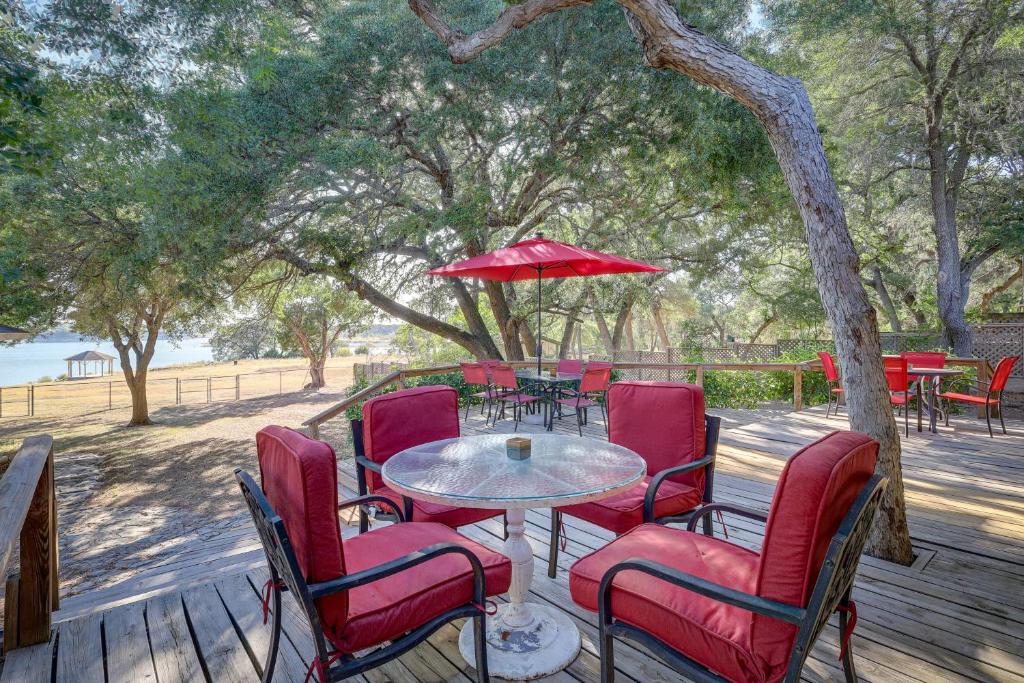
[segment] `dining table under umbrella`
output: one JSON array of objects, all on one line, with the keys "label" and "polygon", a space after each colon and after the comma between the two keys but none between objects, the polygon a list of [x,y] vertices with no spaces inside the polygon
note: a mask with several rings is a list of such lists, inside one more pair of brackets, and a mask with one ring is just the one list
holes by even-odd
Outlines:
[{"label": "dining table under umbrella", "polygon": [[521,241],[510,246],[427,271],[427,274],[451,277],[465,277],[508,282],[532,279],[537,279],[537,373],[541,373],[542,343],[541,327],[542,317],[541,279],[649,272],[664,272],[666,269],[620,256],[601,252],[545,238],[543,233],[537,233],[535,237]]}]

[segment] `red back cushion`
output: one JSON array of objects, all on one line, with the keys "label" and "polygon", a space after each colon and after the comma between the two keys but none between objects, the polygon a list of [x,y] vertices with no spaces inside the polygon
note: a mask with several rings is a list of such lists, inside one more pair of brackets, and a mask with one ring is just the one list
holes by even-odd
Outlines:
[{"label": "red back cushion", "polygon": [[1020,360],[1021,356],[1009,356],[1001,359],[995,369],[991,383],[991,392],[1000,392],[1004,390],[1015,364]]},{"label": "red back cushion", "polygon": [[[688,463],[703,457],[705,448],[704,395],[701,387],[684,383],[662,382],[621,381],[611,384],[607,394],[609,430],[609,441],[632,449],[646,461],[649,476],[653,476],[664,469]],[[703,496],[704,472],[703,468],[696,472],[686,473],[670,479],[697,488]]]},{"label": "red back cushion", "polygon": [[[284,427],[268,426],[258,432],[256,438],[262,489],[275,512],[281,517],[305,580],[312,583],[334,579],[346,573],[338,517],[338,497],[336,457],[331,446]],[[322,616],[333,615],[331,627],[342,628],[347,614],[347,593],[320,599],[317,604]]]},{"label": "red back cushion", "polygon": [[563,359],[558,359],[556,370],[560,373],[581,373],[583,368],[583,361],[576,359]]},{"label": "red back cushion", "polygon": [[[458,409],[458,393],[454,388],[444,385],[432,385],[402,390],[382,395],[366,401],[363,405],[363,434],[365,455],[372,461],[383,464],[394,454],[413,446],[438,440],[460,436],[460,425]],[[384,483],[377,473],[370,473],[369,487],[372,492]]]},{"label": "red back cushion", "polygon": [[[789,459],[780,477],[772,502],[766,528],[758,575],[757,595],[801,607],[806,606],[821,568],[828,545],[855,499],[874,472],[879,447],[878,442],[861,433],[836,431],[801,449]],[[770,663],[786,662],[797,628],[764,616],[752,616],[752,651]]]},{"label": "red back cushion", "polygon": [[827,381],[831,382],[839,380],[838,372],[835,365],[834,360],[830,354],[826,352],[818,352],[817,354],[823,366],[823,370],[826,377]]}]

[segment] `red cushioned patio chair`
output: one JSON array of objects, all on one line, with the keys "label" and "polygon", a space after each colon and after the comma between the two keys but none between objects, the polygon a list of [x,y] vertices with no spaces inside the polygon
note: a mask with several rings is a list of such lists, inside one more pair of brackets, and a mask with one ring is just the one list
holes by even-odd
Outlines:
[{"label": "red cushioned patio chair", "polygon": [[[360,496],[370,493],[387,498],[402,506],[405,520],[419,522],[436,522],[454,528],[502,515],[502,511],[454,507],[406,498],[386,485],[380,475],[383,464],[393,455],[408,448],[430,442],[460,436],[460,423],[458,406],[458,392],[448,385],[431,385],[402,390],[374,397],[363,404],[362,419],[351,422],[356,465],[358,492]],[[359,525],[361,534],[368,529],[368,506],[362,504],[359,509]]]},{"label": "red cushioned patio chair", "polygon": [[[628,638],[646,647],[689,679],[704,683],[799,682],[804,662],[831,614],[840,611],[841,660],[848,682],[857,681],[850,640],[856,620],[856,605],[849,599],[856,569],[887,479],[873,474],[879,445],[864,434],[835,432],[795,453],[783,470],[768,515],[719,502],[707,505],[690,519],[688,530],[644,524],[576,562],[570,570],[570,592],[576,603],[599,614],[602,683],[614,680],[614,637]],[[760,553],[694,531],[698,521],[721,510],[767,523]]]},{"label": "red cushioned patio chair", "polygon": [[[563,514],[580,518],[620,535],[644,523],[686,522],[696,509],[712,500],[714,465],[721,419],[705,414],[703,389],[696,385],[672,382],[621,381],[612,384],[607,393],[607,420],[610,442],[624,446],[639,454],[648,464],[644,481],[622,493],[596,501],[552,509],[548,571],[550,577],[555,578]],[[711,519],[704,519],[704,532],[711,534]]]},{"label": "red cushioned patio chair", "polygon": [[[487,417],[488,421],[496,394],[493,388],[485,365],[481,363],[464,363],[459,364],[464,380],[468,387],[481,386],[485,389],[479,392],[472,393],[470,398],[480,399],[481,413],[483,415],[485,404],[487,408]],[[471,401],[467,399],[465,419],[467,421]]]},{"label": "red cushioned patio chair", "polygon": [[828,418],[832,408],[833,397],[835,402],[835,415],[838,415],[838,409],[843,392],[838,371],[832,355],[827,352],[818,352],[817,354],[822,364],[826,380],[829,393],[826,414],[826,418]]},{"label": "red cushioned patio chair", "polygon": [[493,421],[495,425],[498,418],[504,415],[506,405],[511,403],[514,422],[514,431],[518,431],[518,425],[522,418],[523,408],[544,401],[542,397],[523,393],[520,389],[514,370],[508,365],[502,364],[490,367],[491,375],[497,393],[496,401],[502,404],[501,409],[495,411]]},{"label": "red cushioned patio chair", "polygon": [[[1009,356],[1001,359],[998,364],[989,383],[980,382],[987,385],[986,396],[975,395],[953,392],[939,393],[938,397],[947,401],[956,401],[985,406],[986,419],[990,437],[994,438],[991,422],[992,409],[996,408],[999,413],[1000,423],[1003,434],[1007,434],[1003,417],[1003,410],[1001,404],[1002,395],[1015,364],[1020,360],[1022,356]],[[949,423],[949,412],[948,409],[944,411],[946,427]]]},{"label": "red cushioned patio chair", "polygon": [[[558,405],[573,408],[576,414],[579,435],[582,436],[582,427],[585,421],[586,410],[591,407],[599,407],[604,415],[607,433],[607,416],[605,402],[600,402],[601,397],[607,393],[610,381],[611,368],[592,368],[588,367],[584,373],[578,387],[570,397],[560,398],[556,401]],[[561,411],[557,417],[561,418]]]},{"label": "red cushioned patio chair", "polygon": [[907,359],[899,356],[884,356],[883,362],[890,395],[891,404],[897,406],[899,412],[903,413],[905,424],[905,435],[909,437],[909,406],[911,395],[911,390]]},{"label": "red cushioned patio chair", "polygon": [[[370,495],[339,503],[335,454],[330,446],[283,427],[269,426],[256,434],[262,487],[249,474],[239,469],[234,471],[265,550],[271,577],[264,589],[264,616],[273,616],[272,633],[262,672],[263,683],[272,681],[281,634],[282,606],[281,591],[290,591],[310,626],[316,653],[306,677],[323,683],[345,679],[381,665],[416,646],[444,624],[462,618],[473,617],[477,634],[485,633],[485,599],[508,590],[511,578],[510,560],[440,524],[404,522],[398,508],[393,509],[399,523],[342,540],[338,516],[339,510],[368,503],[395,507],[391,499]],[[476,636],[477,681],[488,681],[485,640]]]}]

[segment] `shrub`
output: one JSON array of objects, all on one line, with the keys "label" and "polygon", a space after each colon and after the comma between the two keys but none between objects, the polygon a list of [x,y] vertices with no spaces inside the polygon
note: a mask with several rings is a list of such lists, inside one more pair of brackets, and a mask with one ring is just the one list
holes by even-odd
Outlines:
[{"label": "shrub", "polygon": [[369,354],[369,350],[368,346],[364,345],[359,345],[354,351],[354,355],[365,355]]}]

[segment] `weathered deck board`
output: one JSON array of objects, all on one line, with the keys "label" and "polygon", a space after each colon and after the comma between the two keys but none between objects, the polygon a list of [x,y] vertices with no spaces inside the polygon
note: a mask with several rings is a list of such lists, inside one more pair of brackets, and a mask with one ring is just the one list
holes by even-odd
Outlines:
[{"label": "weathered deck board", "polygon": [[[989,439],[982,423],[961,417],[937,435],[912,433],[904,442],[904,471],[911,533],[919,561],[909,568],[864,557],[855,590],[860,616],[854,640],[857,666],[862,682],[924,683],[934,681],[1024,683],[1024,455],[1024,424],[1013,422],[1010,436]],[[68,599],[56,617],[58,634],[50,643],[11,653],[0,672],[0,681],[118,680],[203,681],[207,674],[214,681],[258,681],[270,632],[261,620],[259,590],[268,576],[252,528],[242,523],[204,549],[191,547],[173,560],[110,589]],[[785,460],[802,445],[847,423],[840,417],[827,420],[819,409],[800,413],[719,411],[725,419],[716,476],[715,498],[766,510]],[[584,637],[581,655],[568,669],[544,681],[598,681],[596,617],[570,601],[567,570],[576,559],[610,541],[612,534],[582,520],[565,517],[568,540],[555,581],[546,576],[549,513],[538,509],[527,515],[526,534],[537,560],[530,599],[558,607],[570,615]],[[475,673],[458,654],[459,623],[446,626],[401,659],[355,679],[361,683],[393,681],[471,681]],[[309,631],[292,599],[284,596],[284,631],[276,681],[302,681],[313,654]],[[669,683],[682,678],[639,647],[627,642],[616,647],[617,680]],[[806,681],[841,681],[835,619],[814,648],[803,675]],[[754,548],[762,543],[763,525],[727,514],[726,523],[731,541]],[[501,548],[501,521],[489,520],[462,530],[465,534],[494,548]],[[350,494],[355,483],[350,460],[339,463],[343,494]],[[478,415],[471,415],[465,433],[489,431]],[[599,416],[594,416],[585,433],[604,437]],[[555,427],[561,433],[576,434],[571,417]],[[496,429],[511,432],[512,422],[504,421]],[[520,432],[537,432],[539,427],[523,424]]]}]

